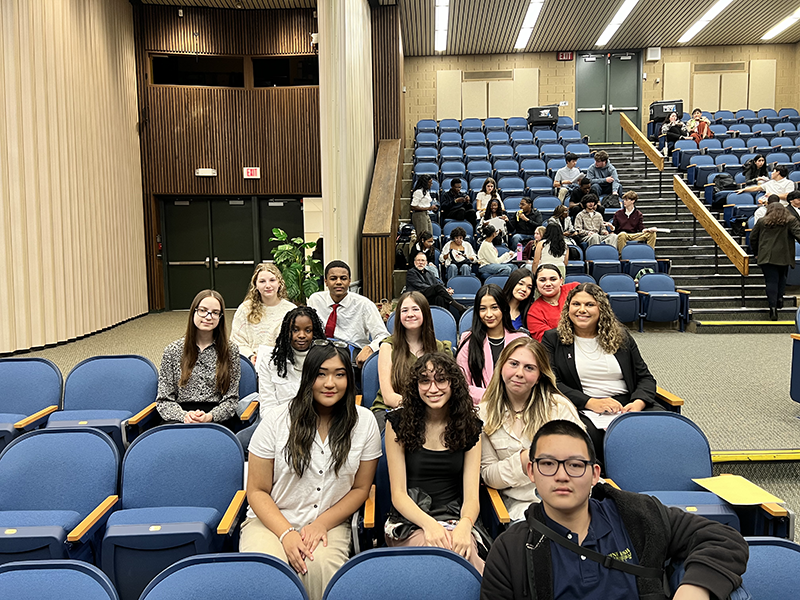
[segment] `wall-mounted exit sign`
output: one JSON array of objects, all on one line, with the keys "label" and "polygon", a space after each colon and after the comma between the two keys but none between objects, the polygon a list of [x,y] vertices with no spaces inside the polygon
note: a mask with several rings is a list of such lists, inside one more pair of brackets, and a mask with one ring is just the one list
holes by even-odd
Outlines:
[{"label": "wall-mounted exit sign", "polygon": [[557,52],[557,61],[572,61],[574,57],[573,52],[569,51],[571,52]]},{"label": "wall-mounted exit sign", "polygon": [[245,179],[260,179],[260,167],[244,167],[243,170],[243,174]]}]

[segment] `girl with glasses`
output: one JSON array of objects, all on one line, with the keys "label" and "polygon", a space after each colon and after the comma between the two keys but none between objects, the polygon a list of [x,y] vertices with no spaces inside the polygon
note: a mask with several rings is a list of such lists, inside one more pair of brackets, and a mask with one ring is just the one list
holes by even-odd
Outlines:
[{"label": "girl with glasses", "polygon": [[475,410],[463,375],[451,355],[439,352],[424,355],[413,365],[401,408],[387,413],[385,444],[393,506],[384,529],[388,546],[435,546],[453,550],[468,560],[482,573],[484,561],[479,554],[478,536],[481,540],[481,554],[485,546],[486,534],[475,527],[479,512],[480,442],[481,422]]},{"label": "girl with glasses", "polygon": [[197,294],[191,305],[185,336],[167,346],[163,353],[158,384],[157,409],[164,422],[198,423],[215,422],[224,424],[236,416],[240,373],[239,350],[236,344],[228,341],[225,319],[225,307],[223,297],[215,290],[204,290]]},{"label": "girl with glasses", "polygon": [[381,440],[377,425],[367,409],[356,405],[354,378],[347,349],[327,340],[314,340],[304,363],[301,382],[297,394],[290,402],[273,407],[261,421],[250,443],[247,494],[250,507],[241,530],[239,551],[265,553],[285,561],[298,573],[311,600],[320,600],[329,581],[349,557],[351,539],[350,518],[367,499],[381,452]]}]

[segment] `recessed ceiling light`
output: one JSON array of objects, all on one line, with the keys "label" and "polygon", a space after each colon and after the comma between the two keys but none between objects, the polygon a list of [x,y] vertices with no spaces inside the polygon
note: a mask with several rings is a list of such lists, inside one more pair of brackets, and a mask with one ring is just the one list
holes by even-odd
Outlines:
[{"label": "recessed ceiling light", "polygon": [[772,39],[796,23],[800,18],[800,7],[793,14],[783,20],[765,34],[761,39],[766,40]]},{"label": "recessed ceiling light", "polygon": [[605,46],[610,40],[616,32],[619,27],[630,14],[638,2],[640,0],[626,0],[612,19],[595,44],[597,46]]},{"label": "recessed ceiling light", "polygon": [[733,0],[718,0],[715,4],[688,29],[678,41],[680,43],[687,43],[697,35],[705,26],[722,12]]}]

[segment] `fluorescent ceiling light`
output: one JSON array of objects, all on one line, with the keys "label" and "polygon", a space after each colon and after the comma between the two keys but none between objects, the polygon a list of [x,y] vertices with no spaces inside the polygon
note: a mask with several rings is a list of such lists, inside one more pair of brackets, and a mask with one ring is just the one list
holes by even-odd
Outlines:
[{"label": "fluorescent ceiling light", "polygon": [[793,14],[783,20],[778,24],[767,32],[761,39],[766,40],[772,39],[796,23],[800,18],[800,7]]},{"label": "fluorescent ceiling light", "polygon": [[686,43],[693,39],[697,34],[726,8],[733,0],[718,0],[706,13],[687,30],[679,40],[678,43]]},{"label": "fluorescent ceiling light", "polygon": [[449,0],[436,0],[435,9],[435,52],[444,52],[446,48],[447,40],[448,23],[449,15]]},{"label": "fluorescent ceiling light", "polygon": [[543,6],[544,0],[532,0],[529,5],[520,30],[519,34],[514,47],[518,50],[525,49],[529,42],[533,32],[534,27],[537,21]]},{"label": "fluorescent ceiling light", "polygon": [[616,32],[619,27],[630,14],[638,2],[640,0],[626,0],[624,3],[612,19],[595,44],[597,46],[605,46],[610,40]]}]

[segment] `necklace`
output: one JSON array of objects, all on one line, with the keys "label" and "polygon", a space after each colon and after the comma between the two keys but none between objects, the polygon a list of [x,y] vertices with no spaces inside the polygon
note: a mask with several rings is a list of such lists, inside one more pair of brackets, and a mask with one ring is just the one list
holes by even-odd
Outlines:
[{"label": "necklace", "polygon": [[498,339],[497,343],[491,339],[493,338],[488,338],[489,340],[490,345],[495,346],[500,346],[504,345],[505,340],[504,338]]},{"label": "necklace", "polygon": [[519,420],[523,418],[524,409],[518,411],[514,410],[513,411],[514,415],[516,420]]}]

